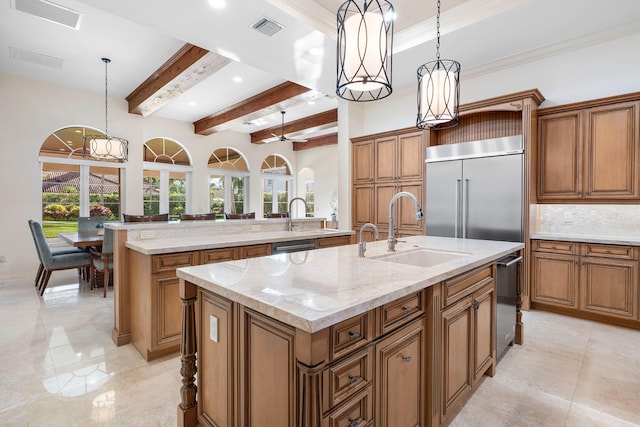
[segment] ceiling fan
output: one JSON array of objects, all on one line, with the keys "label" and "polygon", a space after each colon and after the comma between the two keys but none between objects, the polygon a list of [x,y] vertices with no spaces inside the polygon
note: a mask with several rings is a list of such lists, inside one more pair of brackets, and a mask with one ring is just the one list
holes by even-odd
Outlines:
[{"label": "ceiling fan", "polygon": [[278,138],[278,141],[285,142],[285,141],[296,142],[305,142],[309,141],[307,139],[303,139],[289,138],[285,136],[284,131],[284,117],[286,112],[283,110],[282,112],[281,110],[282,120],[282,126],[281,135],[278,135],[274,133],[271,134],[276,138]]}]

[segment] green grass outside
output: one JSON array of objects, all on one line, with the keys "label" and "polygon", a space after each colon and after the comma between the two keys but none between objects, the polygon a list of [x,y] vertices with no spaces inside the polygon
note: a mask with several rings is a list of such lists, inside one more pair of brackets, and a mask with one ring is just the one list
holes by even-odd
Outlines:
[{"label": "green grass outside", "polygon": [[77,222],[59,221],[43,221],[43,228],[46,238],[53,238],[57,237],[57,234],[61,232],[75,232],[78,230],[78,226]]}]

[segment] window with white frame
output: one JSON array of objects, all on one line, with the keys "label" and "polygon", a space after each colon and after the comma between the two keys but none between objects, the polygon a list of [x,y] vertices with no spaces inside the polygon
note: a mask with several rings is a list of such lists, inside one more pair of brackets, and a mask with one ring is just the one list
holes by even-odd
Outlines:
[{"label": "window with white frame", "polygon": [[263,217],[267,212],[274,213],[283,213],[288,211],[288,204],[291,190],[293,183],[293,179],[289,165],[285,158],[277,154],[272,154],[264,159],[261,167],[262,195]]},{"label": "window with white frame", "polygon": [[188,180],[192,170],[190,156],[181,144],[176,141],[166,138],[154,138],[147,141],[144,146],[143,197],[143,214],[148,215],[163,213],[169,213],[170,219],[178,219],[181,213],[185,213],[190,203],[188,191]]},{"label": "window with white frame", "polygon": [[209,174],[210,202],[210,211],[216,214],[216,218],[224,218],[224,213],[240,214],[248,212],[249,190],[248,185],[250,173],[248,167],[248,163],[243,154],[232,148],[228,147],[222,147],[214,151],[211,155],[208,162]]}]

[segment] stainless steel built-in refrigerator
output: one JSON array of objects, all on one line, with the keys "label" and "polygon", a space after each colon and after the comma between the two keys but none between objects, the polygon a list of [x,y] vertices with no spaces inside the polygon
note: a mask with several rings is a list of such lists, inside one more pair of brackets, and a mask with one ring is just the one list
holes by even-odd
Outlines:
[{"label": "stainless steel built-in refrigerator", "polygon": [[[427,235],[462,238],[524,242],[523,220],[524,198],[524,172],[523,136],[516,136],[456,144],[428,147],[426,154],[426,192],[425,215]],[[497,320],[497,353],[502,356],[515,337],[516,305],[516,274],[505,274],[499,270],[497,284],[498,307]],[[515,260],[498,262],[505,268],[514,268]],[[501,276],[513,279],[500,280]]]}]

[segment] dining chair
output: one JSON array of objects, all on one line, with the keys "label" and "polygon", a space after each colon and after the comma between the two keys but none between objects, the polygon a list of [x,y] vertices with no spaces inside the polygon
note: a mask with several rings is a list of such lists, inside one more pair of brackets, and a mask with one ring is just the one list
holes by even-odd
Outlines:
[{"label": "dining chair", "polygon": [[148,222],[165,221],[169,221],[169,214],[144,215],[133,215],[123,214],[123,218],[124,222]]},{"label": "dining chair", "polygon": [[33,220],[29,220],[29,224],[34,240],[39,259],[42,267],[39,272],[36,278],[36,282],[40,295],[42,296],[47,286],[52,272],[55,271],[73,269],[83,269],[90,266],[90,256],[88,252],[77,251],[53,252],[48,244],[43,230],[41,224]]},{"label": "dining chair", "polygon": [[192,214],[190,214],[180,213],[180,217],[181,221],[194,220],[215,220],[215,213]]},{"label": "dining chair", "polygon": [[265,217],[268,218],[287,218],[289,217],[289,213],[287,212],[278,213],[266,212]]},{"label": "dining chair", "polygon": [[109,284],[109,277],[113,270],[113,264],[114,260],[113,255],[113,239],[114,237],[113,230],[107,228],[105,231],[102,246],[100,250],[95,249],[91,249],[89,253],[91,257],[89,279],[91,288],[95,287],[96,279],[96,272],[102,272],[104,277],[104,290],[103,297],[106,297]]},{"label": "dining chair", "polygon": [[225,213],[225,219],[254,219],[255,217],[255,212],[249,212],[251,213],[235,214],[229,213]]},{"label": "dining chair", "polygon": [[100,223],[105,223],[105,216],[92,216],[90,217],[78,217],[78,232],[83,233],[98,233]]}]

